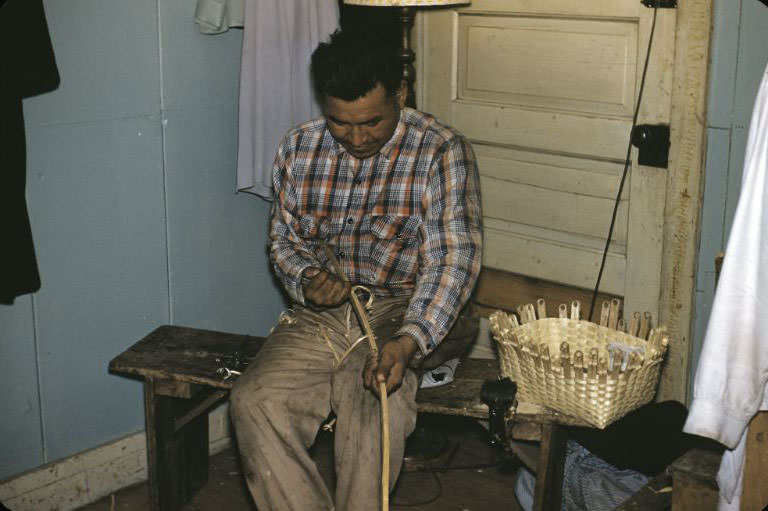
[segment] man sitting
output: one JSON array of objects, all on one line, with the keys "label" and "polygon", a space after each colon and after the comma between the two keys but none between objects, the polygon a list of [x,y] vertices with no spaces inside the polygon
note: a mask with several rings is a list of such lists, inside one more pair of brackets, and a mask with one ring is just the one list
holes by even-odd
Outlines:
[{"label": "man sitting", "polygon": [[[427,114],[405,107],[406,89],[396,51],[362,34],[335,32],[328,43],[321,43],[312,55],[312,77],[324,116],[292,129],[280,143],[273,170],[274,200],[270,231],[270,256],[275,271],[294,304],[292,312],[284,316],[232,391],[232,415],[249,487],[260,510],[360,510],[378,508],[381,458],[378,382],[385,382],[389,398],[391,449],[390,480],[394,484],[402,463],[405,439],[415,427],[417,378],[409,367],[434,351],[450,331],[474,287],[481,261],[481,220],[479,182],[473,151],[464,137]],[[337,415],[334,452],[337,484],[334,501],[307,451],[331,410]],[[379,344],[379,357],[372,359],[366,342],[350,350],[364,334],[348,301],[350,282],[367,287],[374,296],[369,318]],[[336,275],[322,245],[331,245],[345,276]]]}]

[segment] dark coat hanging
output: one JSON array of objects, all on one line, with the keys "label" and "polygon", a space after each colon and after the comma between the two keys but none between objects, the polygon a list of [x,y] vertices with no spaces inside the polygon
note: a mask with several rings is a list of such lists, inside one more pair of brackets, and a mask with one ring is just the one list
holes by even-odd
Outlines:
[{"label": "dark coat hanging", "polygon": [[11,304],[17,296],[35,291],[40,288],[40,279],[36,260],[25,198],[26,172],[26,151],[22,99],[56,89],[59,84],[59,75],[45,18],[42,0],[0,0],[0,303]]}]

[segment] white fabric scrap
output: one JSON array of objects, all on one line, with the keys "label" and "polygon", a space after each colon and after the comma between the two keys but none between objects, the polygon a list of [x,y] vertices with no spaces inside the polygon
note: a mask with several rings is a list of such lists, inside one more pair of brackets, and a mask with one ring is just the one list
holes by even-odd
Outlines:
[{"label": "white fabric scrap", "polygon": [[[606,349],[609,353],[609,370],[613,371],[614,363],[621,362],[621,370],[625,371],[631,354],[636,353],[643,355],[645,354],[645,348],[642,346],[631,346],[615,342],[613,343],[608,343]],[[621,356],[617,358],[617,356],[620,352]]]},{"label": "white fabric scrap", "polygon": [[318,43],[329,39],[330,34],[338,27],[339,13],[337,0],[261,0],[246,2],[240,80],[237,188],[271,200],[272,166],[279,143],[288,130],[300,123],[320,116],[321,110],[314,96],[310,76],[310,57]]},{"label": "white fabric scrap", "polygon": [[755,102],[747,146],[741,192],[726,250],[726,255],[718,284],[694,384],[694,397],[684,429],[685,432],[712,438],[719,441],[729,448],[723,456],[717,478],[720,490],[719,511],[739,509],[745,454],[746,427],[758,410],[768,410],[768,290],[768,71],[767,67]]},{"label": "white fabric scrap", "polygon": [[217,34],[225,32],[234,27],[244,27],[244,22],[245,0],[198,0],[196,7],[194,19],[198,25],[201,33],[208,34]]},{"label": "white fabric scrap", "polygon": [[447,360],[444,364],[443,364],[432,370],[427,372],[423,375],[420,387],[425,388],[437,387],[452,382],[454,379],[455,372],[460,362],[458,358]]}]

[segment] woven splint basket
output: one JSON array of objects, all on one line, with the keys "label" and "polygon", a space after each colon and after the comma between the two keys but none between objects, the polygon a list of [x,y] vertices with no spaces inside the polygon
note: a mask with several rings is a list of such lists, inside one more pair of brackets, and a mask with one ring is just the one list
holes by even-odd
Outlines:
[{"label": "woven splint basket", "polygon": [[601,429],[652,399],[657,387],[661,363],[666,352],[668,341],[665,327],[650,328],[650,314],[634,314],[628,326],[619,317],[620,301],[604,302],[599,324],[579,319],[579,302],[572,302],[569,312],[567,305],[560,305],[558,317],[546,317],[546,304],[540,299],[535,307],[531,303],[518,308],[519,322],[517,316],[498,311],[490,316],[491,330],[499,346],[502,375],[518,382],[518,400],[542,405],[568,415],[577,417]]}]

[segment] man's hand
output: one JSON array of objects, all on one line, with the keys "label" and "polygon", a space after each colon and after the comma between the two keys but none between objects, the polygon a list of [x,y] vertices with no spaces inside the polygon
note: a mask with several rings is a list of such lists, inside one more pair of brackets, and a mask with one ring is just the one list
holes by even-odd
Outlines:
[{"label": "man's hand", "polygon": [[324,307],[338,306],[346,300],[349,294],[351,287],[349,283],[341,280],[327,271],[314,268],[309,268],[304,271],[303,276],[309,280],[304,289],[304,295],[306,300],[317,306]]},{"label": "man's hand", "polygon": [[409,336],[401,336],[388,341],[381,347],[377,358],[369,358],[363,373],[364,385],[378,397],[379,393],[379,382],[386,383],[387,394],[391,394],[400,387],[409,362],[418,349],[416,342]]}]

